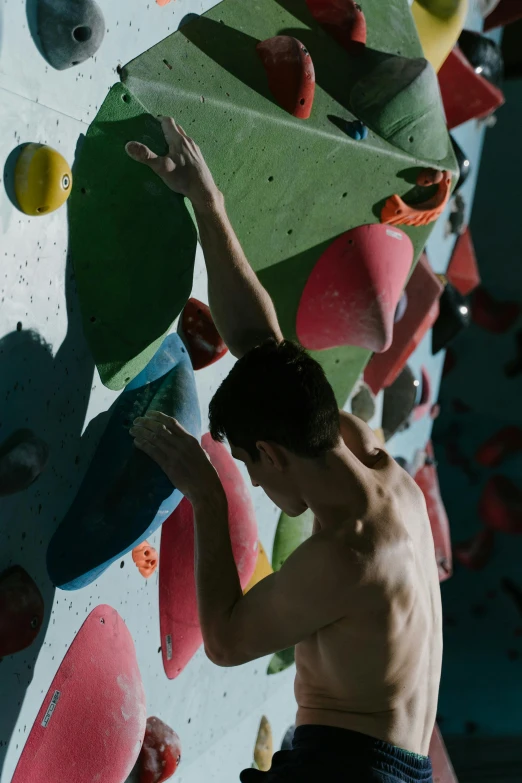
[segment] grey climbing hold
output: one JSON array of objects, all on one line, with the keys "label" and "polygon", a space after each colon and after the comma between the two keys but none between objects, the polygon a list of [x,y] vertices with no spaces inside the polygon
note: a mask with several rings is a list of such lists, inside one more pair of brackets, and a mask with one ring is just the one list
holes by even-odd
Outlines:
[{"label": "grey climbing hold", "polygon": [[357,417],[366,423],[371,420],[375,413],[375,397],[367,384],[363,382],[354,396],[352,397],[351,404],[352,413]]},{"label": "grey climbing hold", "polygon": [[437,76],[431,64],[424,58],[412,58],[390,55],[383,59],[364,76],[356,82],[351,91],[350,98],[351,110],[363,123],[388,142],[418,158],[438,161],[445,157],[449,150],[449,140]]},{"label": "grey climbing hold", "polygon": [[394,323],[398,323],[404,316],[408,305],[408,299],[406,291],[404,291],[397,305],[394,317]]},{"label": "grey climbing hold", "polygon": [[393,384],[385,389],[383,403],[382,426],[386,442],[396,433],[409,427],[410,417],[417,399],[419,385],[410,367],[407,364]]},{"label": "grey climbing hold", "polygon": [[0,497],[24,490],[36,480],[44,469],[47,463],[49,455],[49,449],[46,443],[35,435],[30,429],[21,429],[14,432],[0,447]]},{"label": "grey climbing hold", "polygon": [[281,750],[292,750],[292,741],[294,736],[295,730],[295,724],[292,724],[287,730],[284,736],[281,746]]},{"label": "grey climbing hold", "polygon": [[78,65],[94,55],[101,45],[105,31],[105,22],[101,9],[94,0],[38,0],[37,14],[38,32],[45,55],[50,65],[59,70],[63,70]]}]

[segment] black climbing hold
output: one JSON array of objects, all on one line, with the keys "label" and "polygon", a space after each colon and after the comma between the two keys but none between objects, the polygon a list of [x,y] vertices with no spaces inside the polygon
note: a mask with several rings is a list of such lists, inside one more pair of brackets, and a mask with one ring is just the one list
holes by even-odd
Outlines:
[{"label": "black climbing hold", "polygon": [[46,443],[35,435],[31,430],[22,429],[14,432],[0,447],[0,496],[12,494],[23,490],[30,486],[39,476],[46,466],[49,455],[49,449]]},{"label": "black climbing hold", "polygon": [[44,53],[49,63],[58,70],[62,70],[78,65],[94,55],[101,45],[105,31],[105,22],[101,9],[94,0],[38,0],[37,15],[38,32]]},{"label": "black climbing hold", "polygon": [[395,433],[408,427],[411,415],[417,399],[419,384],[409,366],[407,364],[395,381],[384,390],[382,424],[385,440],[389,440]]},{"label": "black climbing hold", "polygon": [[439,315],[433,327],[432,336],[432,353],[435,354],[450,343],[459,333],[469,326],[471,320],[469,300],[460,294],[455,287],[448,283],[439,301],[440,305],[440,310]]},{"label": "black climbing hold", "polygon": [[44,614],[44,604],[43,599],[37,586],[27,572],[19,566],[14,566],[3,572],[0,576],[0,658],[15,653],[28,647],[35,639],[43,622]]},{"label": "black climbing hold", "polygon": [[492,40],[486,36],[480,33],[468,30],[463,30],[458,40],[459,47],[476,72],[485,78],[494,85],[498,87],[502,80],[504,67],[503,59],[500,47]]},{"label": "black climbing hold", "polygon": [[459,168],[459,178],[453,192],[456,193],[466,180],[469,174],[471,166],[470,161],[467,156],[451,134],[449,134],[452,146]]},{"label": "black climbing hold", "polygon": [[292,724],[287,730],[284,736],[281,746],[281,750],[292,750],[292,742],[295,730],[295,724]]},{"label": "black climbing hold", "polygon": [[448,220],[451,233],[459,236],[465,231],[465,218],[466,204],[460,193],[456,193],[452,198],[450,202],[450,211],[449,220]]}]

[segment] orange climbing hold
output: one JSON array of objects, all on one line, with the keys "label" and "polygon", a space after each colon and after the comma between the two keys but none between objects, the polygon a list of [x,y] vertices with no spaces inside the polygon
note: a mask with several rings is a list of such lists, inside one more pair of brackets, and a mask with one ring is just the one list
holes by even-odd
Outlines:
[{"label": "orange climbing hold", "polygon": [[216,328],[208,305],[194,298],[190,298],[187,303],[181,315],[178,327],[178,332],[188,351],[194,370],[200,370],[214,363],[224,356],[228,351],[227,347]]},{"label": "orange climbing hold", "polygon": [[148,578],[156,571],[158,563],[158,554],[155,548],[149,545],[146,540],[132,550],[132,558],[142,576]]},{"label": "orange climbing hold", "polygon": [[381,223],[389,225],[396,225],[423,226],[435,221],[442,213],[450,197],[452,179],[450,172],[444,171],[442,180],[439,182],[437,192],[423,203],[408,205],[400,196],[396,194],[388,198],[381,212]]},{"label": "orange climbing hold", "polygon": [[171,0],[156,0],[156,3],[160,6],[162,7],[165,6],[171,2]]},{"label": "orange climbing hold", "polygon": [[352,0],[306,0],[307,6],[318,23],[344,48],[352,54],[359,54],[366,46],[367,30],[365,16],[360,6]]},{"label": "orange climbing hold", "polygon": [[422,187],[427,187],[435,184],[439,184],[442,180],[444,176],[444,172],[440,170],[427,168],[422,170],[419,174],[416,179],[416,184]]},{"label": "orange climbing hold", "polygon": [[163,783],[173,776],[181,760],[181,744],[179,736],[166,724],[157,717],[149,717],[147,721],[145,735],[139,761],[140,765],[140,776],[139,783]]},{"label": "orange climbing hold", "polygon": [[279,105],[290,114],[300,119],[308,119],[311,113],[315,91],[315,72],[311,56],[303,44],[295,38],[288,36],[276,36],[256,44],[256,48],[266,72],[270,90]]},{"label": "orange climbing hold", "polygon": [[413,260],[413,247],[410,239],[403,231],[378,224],[358,226],[343,234],[331,244],[319,259],[306,284],[300,301],[296,323],[297,336],[304,347],[312,351],[347,345],[357,346],[376,352],[386,351],[392,342],[394,314]]},{"label": "orange climbing hold", "polygon": [[447,277],[449,281],[462,295],[466,296],[479,286],[481,281],[475,253],[470,231],[467,227],[463,234],[460,235],[457,241],[447,270]]},{"label": "orange climbing hold", "polygon": [[454,47],[438,73],[439,83],[448,129],[452,129],[471,119],[477,119],[487,117],[504,103],[504,96],[501,90],[486,79],[472,66],[458,46]]}]

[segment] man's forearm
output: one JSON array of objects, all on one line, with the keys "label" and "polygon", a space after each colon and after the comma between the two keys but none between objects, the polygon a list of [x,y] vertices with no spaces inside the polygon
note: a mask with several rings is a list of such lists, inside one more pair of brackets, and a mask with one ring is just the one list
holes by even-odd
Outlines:
[{"label": "man's forearm", "polygon": [[251,348],[270,337],[282,338],[275,309],[270,297],[259,281],[249,264],[227,216],[223,197],[220,193],[213,203],[203,208],[195,208],[201,243],[207,268],[209,305],[218,331],[234,356],[240,357]]},{"label": "man's forearm", "polygon": [[217,664],[222,660],[225,647],[234,641],[227,638],[227,628],[233,608],[243,596],[232,549],[228,521],[228,510],[226,498],[224,494],[207,498],[194,505],[195,544],[195,573],[199,619],[206,651],[208,655]]}]

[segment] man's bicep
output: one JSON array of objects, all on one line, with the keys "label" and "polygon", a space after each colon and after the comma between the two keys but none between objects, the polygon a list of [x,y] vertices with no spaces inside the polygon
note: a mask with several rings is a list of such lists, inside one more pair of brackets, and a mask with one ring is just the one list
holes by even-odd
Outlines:
[{"label": "man's bicep", "polygon": [[229,642],[226,653],[231,665],[245,662],[293,646],[317,631],[341,618],[345,614],[350,586],[355,581],[347,560],[342,557],[342,549],[330,540],[326,541],[317,535],[302,544],[288,559],[279,571],[265,578],[253,588],[238,603],[232,612]]}]

